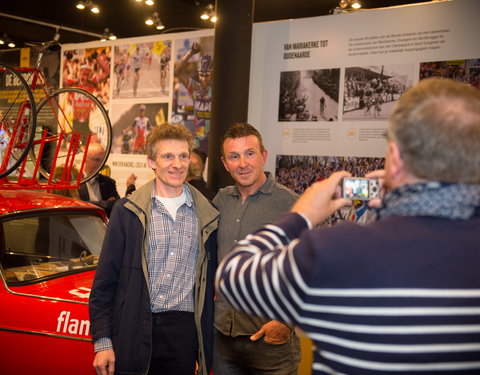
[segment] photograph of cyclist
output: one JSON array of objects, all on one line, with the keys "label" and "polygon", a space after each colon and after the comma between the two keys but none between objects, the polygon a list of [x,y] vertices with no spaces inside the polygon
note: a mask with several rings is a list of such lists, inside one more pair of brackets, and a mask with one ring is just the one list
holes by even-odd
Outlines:
[{"label": "photograph of cyclist", "polygon": [[111,47],[107,46],[100,48],[96,48],[67,50],[63,52],[62,64],[63,78],[62,76],[63,87],[78,87],[88,91],[98,98],[104,106],[108,108],[110,84],[110,75]]},{"label": "photograph of cyclist", "polygon": [[165,51],[161,54],[160,61],[160,85],[162,94],[168,95],[168,89],[169,67],[171,58],[170,47],[169,47],[165,49]]},{"label": "photograph of cyclist", "polygon": [[[69,50],[64,52],[62,61],[63,77],[62,76],[63,87],[77,87],[89,92],[99,99],[103,106],[108,108],[110,80],[110,59],[111,47],[98,48]],[[100,142],[102,135],[91,120],[92,117],[97,108],[87,96],[76,93],[68,94],[68,103],[64,103],[63,109],[72,122],[74,132],[82,132],[81,142],[85,142],[87,135],[91,134],[95,135],[92,141]]]},{"label": "photograph of cyclist", "polygon": [[152,127],[149,119],[145,115],[146,106],[142,104],[138,107],[139,109],[139,114],[134,120],[132,124],[123,130],[123,134],[128,136],[130,141],[132,133],[134,136],[134,141],[133,154],[145,154],[146,137],[150,131]]},{"label": "photograph of cyclist", "polygon": [[[137,103],[114,102],[112,105],[111,115],[113,139],[112,142],[111,154],[136,154],[139,158],[145,154],[145,144],[146,138],[150,131],[157,125],[167,121],[168,111],[168,103],[147,103],[143,104]],[[134,160],[134,157],[128,160]]]},{"label": "photograph of cyclist", "polygon": [[163,41],[136,43],[120,45],[114,47],[112,85],[113,91],[112,99],[150,98],[161,96],[168,96],[170,83],[169,79],[170,51],[171,41]]},{"label": "photograph of cyclist", "polygon": [[400,97],[413,84],[415,68],[413,64],[395,64],[391,65],[376,65],[348,67],[345,70],[343,112],[343,120],[367,121],[376,120],[387,120],[389,114]]},{"label": "photograph of cyclist", "polygon": [[128,51],[115,46],[114,72],[115,86],[113,96],[115,98],[119,97],[122,86],[127,79],[128,78],[127,74],[130,67],[128,63],[129,58]]},{"label": "photograph of cyclist", "polygon": [[137,46],[134,54],[132,58],[133,64],[133,69],[134,73],[133,80],[133,94],[135,98],[137,96],[138,82],[140,78],[140,71],[142,60],[142,58],[140,54],[140,48]]},{"label": "photograph of cyclist", "polygon": [[[210,125],[212,84],[213,62],[213,38],[201,38],[201,41],[192,41],[190,46],[190,39],[185,39],[183,51],[177,51],[177,61],[175,65],[175,78],[177,82],[176,93],[174,93],[173,116],[176,120],[178,114],[182,115],[183,123],[193,131],[195,146],[205,152],[208,150],[207,142]],[[190,97],[190,103],[186,102],[180,95],[181,89],[182,85]],[[193,113],[193,124],[190,123],[190,117]]]}]

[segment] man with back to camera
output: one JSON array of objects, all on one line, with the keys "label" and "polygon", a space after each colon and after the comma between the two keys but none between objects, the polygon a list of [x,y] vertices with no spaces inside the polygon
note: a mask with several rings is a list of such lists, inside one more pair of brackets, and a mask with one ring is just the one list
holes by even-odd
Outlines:
[{"label": "man with back to camera", "polygon": [[313,184],[299,199],[290,212],[270,226],[264,227],[238,244],[220,266],[217,276],[217,286],[231,303],[239,309],[271,318],[282,318],[301,327],[315,343],[313,370],[315,374],[480,374],[480,170],[480,90],[447,79],[426,79],[405,93],[394,108],[388,126],[388,146],[385,171],[376,171],[366,176],[380,178],[387,192],[381,203],[372,201],[370,205],[379,207],[377,221],[363,226],[349,222],[329,228],[321,227],[312,229],[341,207],[351,204],[346,198],[333,198],[343,177],[349,176],[348,172],[337,172],[324,181]]},{"label": "man with back to camera", "polygon": [[[235,181],[235,185],[221,189],[213,201],[220,212],[218,235],[218,259],[225,257],[233,245],[247,234],[276,219],[282,214],[288,211],[299,196],[284,186],[275,182],[274,177],[263,169],[268,154],[264,147],[260,133],[249,123],[236,123],[227,130],[222,143],[222,162]],[[264,319],[237,311],[227,304],[221,295],[217,294],[215,304],[214,375],[272,374],[281,375],[296,374],[300,358],[300,343],[292,327],[277,320]]]},{"label": "man with back to camera", "polygon": [[98,374],[162,374],[193,375],[198,361],[198,374],[207,375],[211,369],[213,338],[213,280],[216,263],[216,232],[218,220],[218,212],[202,194],[184,182],[189,164],[193,141],[191,132],[182,125],[173,125],[165,123],[154,128],[147,138],[147,162],[154,171],[156,177],[116,204],[111,216],[91,292],[89,304],[91,328],[95,349],[94,366]]}]

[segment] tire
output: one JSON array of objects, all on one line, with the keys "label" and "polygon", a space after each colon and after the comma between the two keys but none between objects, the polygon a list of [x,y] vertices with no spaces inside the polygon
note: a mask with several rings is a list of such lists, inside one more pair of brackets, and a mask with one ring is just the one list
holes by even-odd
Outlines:
[{"label": "tire", "polygon": [[[110,120],[107,112],[99,100],[88,91],[78,88],[69,87],[56,90],[50,95],[42,99],[37,108],[37,128],[35,139],[39,140],[42,136],[42,132],[46,130],[48,137],[53,140],[47,143],[40,156],[40,144],[36,142],[32,149],[32,159],[36,160],[41,157],[39,171],[47,180],[54,171],[52,182],[58,182],[65,172],[65,166],[70,163],[69,157],[74,156],[73,168],[63,179],[72,183],[76,183],[87,143],[88,137],[91,133],[90,145],[94,143],[100,143],[105,151],[104,155],[97,168],[89,173],[82,176],[80,183],[86,182],[98,174],[104,166],[108,158],[112,143],[112,130]],[[76,154],[69,152],[69,148],[73,146],[72,133],[81,136]],[[58,148],[58,156],[54,155]],[[59,135],[64,132],[63,138]],[[62,144],[58,145],[61,140]]]},{"label": "tire", "polygon": [[[6,177],[18,168],[29,152],[35,135],[36,119],[36,110],[34,97],[29,85],[22,75],[13,68],[6,64],[0,62],[0,178]],[[11,146],[11,152],[7,151]]]}]

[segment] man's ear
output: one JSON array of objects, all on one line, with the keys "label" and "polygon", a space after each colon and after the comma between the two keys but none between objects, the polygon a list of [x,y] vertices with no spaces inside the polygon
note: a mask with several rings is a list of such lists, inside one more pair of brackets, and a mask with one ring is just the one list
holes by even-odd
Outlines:
[{"label": "man's ear", "polygon": [[228,171],[228,169],[224,156],[221,156],[221,160],[223,164],[225,169]]},{"label": "man's ear", "polygon": [[405,165],[398,146],[395,142],[389,140],[388,144],[390,160],[390,174],[391,178],[392,178],[398,182],[403,180],[406,174]]},{"label": "man's ear", "polygon": [[151,169],[155,170],[156,168],[156,162],[148,157],[147,158],[147,163]]},{"label": "man's ear", "polygon": [[266,162],[268,157],[268,153],[267,149],[264,149],[262,153],[263,159],[263,164],[262,164],[263,166]]}]

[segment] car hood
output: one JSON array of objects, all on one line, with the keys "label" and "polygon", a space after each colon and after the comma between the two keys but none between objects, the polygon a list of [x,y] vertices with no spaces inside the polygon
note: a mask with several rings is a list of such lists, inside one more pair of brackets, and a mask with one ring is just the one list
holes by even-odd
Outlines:
[{"label": "car hood", "polygon": [[24,286],[9,287],[10,291],[34,297],[65,300],[77,303],[88,303],[88,301],[95,272],[96,271],[92,270],[56,278],[50,280],[36,283]]}]

